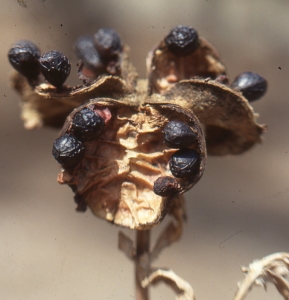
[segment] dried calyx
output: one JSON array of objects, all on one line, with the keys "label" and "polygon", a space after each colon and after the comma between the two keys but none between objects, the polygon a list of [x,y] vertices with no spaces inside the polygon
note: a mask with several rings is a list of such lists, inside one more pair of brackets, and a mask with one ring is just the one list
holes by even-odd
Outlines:
[{"label": "dried calyx", "polygon": [[78,210],[83,211],[88,205],[95,214],[117,224],[131,228],[149,228],[159,223],[168,212],[173,213],[172,209],[183,210],[180,194],[191,188],[201,177],[205,168],[206,153],[213,155],[239,154],[245,152],[261,140],[265,127],[256,122],[256,116],[249,102],[263,96],[267,88],[267,81],[258,74],[248,72],[241,74],[230,86],[225,67],[216,49],[191,27],[177,26],[148,54],[147,60],[148,80],[137,80],[137,74],[128,57],[128,47],[122,44],[120,37],[113,29],[101,29],[92,37],[82,37],[75,43],[75,51],[80,61],[78,74],[85,84],[74,87],[64,85],[59,89],[61,80],[57,81],[56,88],[40,81],[36,87],[30,85],[29,81],[17,72],[12,79],[12,84],[20,94],[23,101],[22,117],[28,129],[45,125],[59,128],[65,123],[59,138],[54,142],[53,155],[63,168],[58,178],[59,182],[68,184],[74,191]]}]

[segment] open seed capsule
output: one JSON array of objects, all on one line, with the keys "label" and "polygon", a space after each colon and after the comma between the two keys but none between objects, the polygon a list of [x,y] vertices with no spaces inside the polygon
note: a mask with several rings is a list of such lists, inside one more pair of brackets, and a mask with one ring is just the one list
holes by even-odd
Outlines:
[{"label": "open seed capsule", "polygon": [[263,97],[267,90],[267,81],[263,77],[256,73],[250,72],[244,72],[235,78],[234,82],[232,83],[232,87],[237,89],[241,91],[242,92],[244,97],[250,102],[257,100],[262,97]]},{"label": "open seed capsule", "polygon": [[[79,137],[75,124],[79,124],[89,115],[88,127],[90,128],[90,121],[97,114],[105,124],[97,134],[89,135],[90,141],[85,143],[85,153],[79,164],[73,168],[64,168],[58,176],[58,181],[69,185],[75,193],[78,210],[83,210],[85,204],[98,216],[119,225],[135,229],[147,229],[159,223],[182,194],[196,184],[203,174],[206,156],[204,137],[200,124],[193,114],[175,105],[158,103],[150,104],[127,103],[122,100],[115,100],[107,98],[97,98],[89,101],[76,109],[69,115],[61,132],[60,137],[75,134]],[[198,169],[194,169],[195,173],[185,178],[176,178],[172,177],[169,164],[170,159],[177,150],[166,146],[163,142],[163,132],[164,126],[173,120],[178,121],[188,125],[197,134],[196,141],[190,150],[199,153]],[[80,118],[81,122],[75,122]]]},{"label": "open seed capsule", "polygon": [[98,137],[102,130],[104,125],[104,121],[103,120],[97,113],[92,110],[88,108],[85,108],[75,114],[73,120],[72,124],[73,132],[76,137],[83,142],[95,139]]},{"label": "open seed capsule", "polygon": [[52,154],[57,161],[64,167],[73,167],[77,165],[81,160],[84,154],[85,149],[82,143],[74,136],[69,134],[65,134],[54,141],[53,146]]},{"label": "open seed capsule", "polygon": [[61,87],[69,75],[70,73],[71,67],[70,62],[66,56],[62,53],[57,51],[51,51],[42,55],[39,60],[40,65],[40,69],[43,75],[47,81],[56,87]]},{"label": "open seed capsule", "polygon": [[21,74],[26,77],[30,79],[32,79],[38,76],[39,72],[39,64],[38,60],[40,56],[40,51],[37,46],[33,43],[29,41],[19,41],[19,42],[12,46],[13,47],[9,50],[8,55],[9,61],[14,68]]}]

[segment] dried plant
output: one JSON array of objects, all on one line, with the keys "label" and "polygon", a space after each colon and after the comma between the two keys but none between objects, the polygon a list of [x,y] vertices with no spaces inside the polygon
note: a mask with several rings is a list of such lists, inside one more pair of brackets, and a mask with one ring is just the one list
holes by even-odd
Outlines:
[{"label": "dried plant", "polygon": [[[22,101],[22,117],[25,128],[30,129],[46,126],[61,128],[59,136],[54,142],[53,155],[62,166],[58,179],[59,183],[69,185],[74,193],[78,211],[84,211],[89,207],[95,215],[113,223],[136,231],[136,243],[123,233],[119,232],[119,249],[135,263],[136,299],[143,300],[148,299],[148,285],[163,281],[174,289],[178,299],[195,299],[192,287],[171,270],[151,267],[152,263],[160,254],[162,250],[181,237],[185,215],[183,194],[194,186],[201,178],[205,169],[207,153],[213,155],[242,154],[261,140],[266,127],[256,122],[257,115],[249,103],[265,95],[267,87],[266,79],[255,73],[246,72],[237,77],[230,86],[225,67],[216,49],[191,27],[177,26],[157,45],[147,54],[147,65],[148,79],[138,80],[138,74],[129,59],[129,47],[123,44],[117,32],[109,28],[100,29],[93,37],[80,37],[75,44],[75,53],[80,60],[78,64],[78,77],[84,84],[73,87],[63,85],[70,72],[70,62],[63,53],[51,51],[40,56],[40,51],[32,42],[22,41],[14,45],[9,52],[9,60],[17,71],[11,77],[11,85],[19,94]],[[288,286],[283,276],[287,272],[288,260],[286,254],[277,254],[250,265],[247,276],[236,295],[235,300],[243,299],[254,283],[261,282],[265,287],[267,282],[272,281],[283,296],[288,298]],[[172,220],[156,241],[154,247],[150,248],[150,229],[160,223],[168,213]]]}]

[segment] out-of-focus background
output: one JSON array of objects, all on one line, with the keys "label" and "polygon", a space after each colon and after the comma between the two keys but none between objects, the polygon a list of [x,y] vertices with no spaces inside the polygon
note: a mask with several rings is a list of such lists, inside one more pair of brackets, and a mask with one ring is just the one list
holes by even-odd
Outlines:
[{"label": "out-of-focus background", "polygon": [[[244,278],[239,266],[247,265],[253,260],[278,251],[289,251],[288,229],[289,225],[289,69],[289,0],[243,0],[190,0],[186,1],[156,0],[137,1],[95,0],[15,0],[2,2],[0,13],[0,34],[1,38],[0,57],[1,64],[0,159],[0,299],[18,300],[49,299],[134,299],[133,266],[117,248],[117,236],[120,229],[94,217],[89,211],[83,214],[74,212],[73,194],[68,187],[58,185],[55,179],[60,168],[51,155],[52,142],[59,132],[48,129],[25,131],[20,118],[19,100],[17,94],[8,87],[8,76],[12,69],[7,59],[8,48],[18,39],[29,39],[37,43],[43,52],[56,49],[66,53],[74,66],[77,62],[72,49],[73,42],[82,34],[92,34],[102,27],[113,27],[119,32],[124,42],[131,46],[131,57],[142,78],[146,75],[145,64],[146,52],[175,26],[179,24],[192,26],[217,47],[227,67],[230,80],[243,71],[254,71],[267,78],[269,85],[268,93],[264,98],[252,104],[260,115],[259,122],[268,124],[268,131],[263,142],[241,156],[209,157],[206,171],[201,181],[186,195],[188,220],[181,240],[164,251],[154,266],[167,266],[192,284],[198,299],[232,299],[237,287],[237,282]],[[270,284],[267,293],[260,287],[253,290],[247,299],[282,299]],[[152,299],[174,299],[174,293],[162,284],[151,289]],[[72,72],[68,83],[76,83],[76,75]],[[161,229],[161,225],[153,232],[153,239]],[[134,237],[134,232],[124,230],[129,236]]]}]

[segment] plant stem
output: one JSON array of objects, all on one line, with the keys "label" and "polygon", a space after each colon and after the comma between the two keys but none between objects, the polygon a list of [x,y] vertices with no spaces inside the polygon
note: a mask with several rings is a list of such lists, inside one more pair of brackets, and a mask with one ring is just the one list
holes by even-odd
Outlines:
[{"label": "plant stem", "polygon": [[138,300],[149,300],[149,297],[148,288],[143,288],[141,285],[141,278],[140,273],[144,268],[145,267],[141,265],[141,256],[146,253],[149,253],[150,243],[150,230],[137,230],[136,233],[136,247],[135,268],[135,291],[136,295],[135,299]]}]

